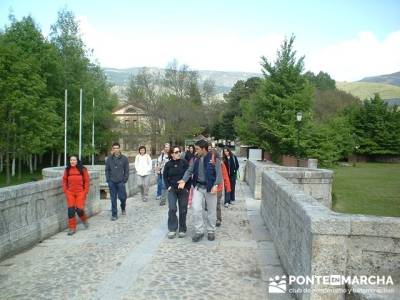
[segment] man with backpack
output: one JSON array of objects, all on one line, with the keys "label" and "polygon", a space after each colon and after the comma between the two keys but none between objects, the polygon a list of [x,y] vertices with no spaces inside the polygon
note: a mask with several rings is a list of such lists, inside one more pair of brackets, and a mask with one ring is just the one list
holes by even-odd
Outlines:
[{"label": "man with backpack", "polygon": [[[206,227],[209,241],[213,241],[215,239],[216,217],[217,195],[218,187],[222,181],[221,168],[221,161],[219,157],[215,159],[212,158],[212,153],[208,151],[208,142],[204,140],[200,140],[195,143],[195,149],[198,156],[192,161],[179,184],[178,188],[182,189],[185,187],[185,183],[192,177],[193,193],[192,208],[193,206],[193,224],[195,232],[192,238],[192,242],[198,242],[204,237],[204,221],[206,222]],[[203,213],[206,218],[207,219],[203,221]],[[204,210],[207,206],[207,211]]]}]

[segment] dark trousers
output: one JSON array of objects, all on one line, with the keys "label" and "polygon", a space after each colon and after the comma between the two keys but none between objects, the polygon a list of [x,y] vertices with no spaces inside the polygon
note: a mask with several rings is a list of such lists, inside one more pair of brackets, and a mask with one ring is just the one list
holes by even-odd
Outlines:
[{"label": "dark trousers", "polygon": [[109,181],[111,182],[108,182],[110,192],[112,216],[113,216],[117,217],[118,213],[117,212],[117,197],[119,197],[121,210],[125,210],[126,206],[127,193],[126,192],[125,183],[123,182],[116,183]]},{"label": "dark trousers", "polygon": [[233,176],[235,177],[231,177],[230,180],[231,186],[230,201],[235,201],[235,193],[236,179],[236,175]]},{"label": "dark trousers", "polygon": [[179,209],[179,232],[186,232],[187,229],[186,224],[186,220],[188,201],[189,191],[185,188],[181,190],[172,188],[168,193],[168,203],[169,207],[168,216],[168,229],[171,233],[177,231],[178,227],[178,219],[176,214],[177,212],[177,202]]},{"label": "dark trousers", "polygon": [[231,192],[227,193],[225,190],[225,198],[224,203],[229,203],[229,204],[234,201],[235,201],[235,190],[236,180],[236,176],[232,176],[234,177],[230,177]]}]

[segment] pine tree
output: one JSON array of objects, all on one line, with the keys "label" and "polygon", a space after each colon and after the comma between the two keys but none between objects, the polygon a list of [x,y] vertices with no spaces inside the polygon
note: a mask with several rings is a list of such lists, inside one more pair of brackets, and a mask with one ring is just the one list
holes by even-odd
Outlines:
[{"label": "pine tree", "polygon": [[262,57],[262,63],[264,78],[256,92],[248,98],[241,101],[242,117],[238,118],[235,123],[235,127],[241,140],[245,143],[256,145],[266,150],[272,151],[274,155],[285,154],[295,154],[299,150],[296,146],[296,112],[303,112],[303,120],[301,121],[303,129],[307,128],[311,118],[311,113],[313,93],[313,88],[302,74],[304,67],[304,57],[296,59],[296,52],[293,47],[295,38],[293,35],[289,40],[285,39],[280,49],[277,54],[277,59],[273,64],[269,62],[267,58]]}]

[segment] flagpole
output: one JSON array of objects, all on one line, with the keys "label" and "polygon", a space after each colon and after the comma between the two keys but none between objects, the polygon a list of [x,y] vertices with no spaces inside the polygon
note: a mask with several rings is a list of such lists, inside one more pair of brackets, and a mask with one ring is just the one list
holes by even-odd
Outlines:
[{"label": "flagpole", "polygon": [[81,160],[82,148],[82,89],[80,89],[80,113],[79,130],[79,160]]},{"label": "flagpole", "polygon": [[92,166],[94,166],[95,147],[94,136],[94,129],[95,131],[94,124],[94,114],[95,116],[94,111],[95,99],[93,98],[92,115],[92,152],[93,150],[92,155]]},{"label": "flagpole", "polygon": [[66,167],[67,163],[67,89],[65,89],[65,119],[64,123],[65,127],[64,134],[64,167]]}]

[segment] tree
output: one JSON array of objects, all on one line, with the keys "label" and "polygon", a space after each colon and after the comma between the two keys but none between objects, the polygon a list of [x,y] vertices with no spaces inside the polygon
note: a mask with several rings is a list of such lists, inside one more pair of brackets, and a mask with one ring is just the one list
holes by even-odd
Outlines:
[{"label": "tree", "polygon": [[173,60],[166,68],[163,82],[167,95],[165,99],[163,112],[164,112],[163,118],[165,126],[165,135],[170,142],[174,144],[183,144],[185,139],[206,131],[212,119],[211,115],[212,99],[214,84],[212,81],[206,81],[203,85],[202,91],[199,87],[198,73],[192,70],[186,65],[179,65],[177,61]]},{"label": "tree", "polygon": [[335,89],[323,90],[318,90],[318,88],[315,92],[314,113],[315,119],[320,122],[325,121],[333,117],[343,111],[347,107],[354,105],[361,106],[361,101],[357,98],[347,92]]},{"label": "tree", "polygon": [[368,155],[400,155],[400,114],[396,107],[391,108],[376,94],[373,98],[365,100],[362,107],[357,110],[353,110],[350,115],[350,119],[353,126],[356,137],[356,141],[358,148],[356,152],[359,154]]},{"label": "tree", "polygon": [[321,91],[334,90],[336,89],[336,83],[334,79],[332,79],[328,73],[321,71],[316,75],[313,72],[309,71],[304,74],[304,75],[307,79],[316,89]]},{"label": "tree", "polygon": [[27,17],[18,22],[12,17],[12,23],[1,38],[1,53],[0,72],[4,75],[0,93],[2,99],[1,112],[6,122],[3,126],[4,151],[6,155],[7,185],[10,181],[9,170],[11,153],[13,159],[18,159],[19,178],[21,175],[22,161],[27,156],[44,152],[51,139],[58,122],[58,118],[55,109],[56,105],[54,96],[48,93],[46,82],[48,76],[43,58],[48,53],[49,47],[31,17]]},{"label": "tree", "polygon": [[[61,79],[56,89],[63,95],[59,97],[58,111],[64,120],[64,100],[63,93],[66,88],[68,92],[68,149],[69,153],[77,153],[79,141],[79,107],[80,89],[83,88],[83,145],[82,154],[87,157],[94,152],[106,151],[113,138],[115,137],[111,131],[114,121],[112,111],[118,104],[116,96],[111,94],[110,90],[110,86],[107,82],[105,74],[98,65],[90,61],[90,55],[91,51],[87,49],[80,36],[79,27],[72,12],[67,10],[61,10],[58,14],[57,20],[51,28],[50,39],[52,43],[56,48],[60,57],[61,75]],[[95,117],[96,139],[97,149],[92,149],[91,143],[92,125],[92,101],[95,97]],[[63,148],[63,135],[59,133],[55,148],[56,151],[61,152]]]},{"label": "tree", "polygon": [[352,128],[348,117],[344,115],[338,115],[324,122],[317,122],[310,124],[310,126],[304,130],[304,137],[302,140],[302,147],[305,151],[306,156],[318,159],[320,167],[330,167],[337,161],[341,159],[347,158],[349,154],[353,153],[355,145],[354,137],[352,132]]},{"label": "tree", "polygon": [[201,95],[198,86],[198,73],[189,69],[189,66],[185,65],[179,65],[177,60],[174,60],[168,64],[165,73],[163,81],[163,85],[169,90],[169,94],[172,94],[176,97],[181,100],[188,99],[194,103],[201,104]]},{"label": "tree", "polygon": [[237,135],[234,125],[234,119],[240,117],[241,117],[242,113],[240,105],[241,100],[250,97],[257,89],[262,79],[258,77],[253,77],[244,81],[240,80],[236,82],[229,93],[224,95],[225,102],[222,107],[218,122],[213,129],[213,135],[219,138],[231,140],[235,139]]},{"label": "tree", "polygon": [[136,76],[132,76],[126,89],[127,103],[132,105],[144,111],[148,119],[148,124],[143,124],[144,127],[140,128],[141,132],[137,132],[138,135],[150,136],[152,151],[154,154],[159,145],[158,141],[159,141],[163,127],[163,111],[165,108],[165,104],[162,100],[166,98],[166,92],[163,90],[162,85],[163,79],[160,73],[152,73],[146,68],[142,68]]},{"label": "tree", "polygon": [[257,89],[257,91],[248,98],[241,101],[242,116],[235,119],[235,128],[241,140],[246,143],[256,145],[270,151],[275,155],[284,154],[294,154],[297,152],[296,145],[296,113],[300,111],[304,114],[302,122],[303,126],[307,126],[311,119],[311,113],[313,93],[313,88],[302,74],[304,66],[304,57],[296,59],[296,52],[293,48],[295,38],[293,35],[289,40],[285,39],[278,52],[276,61],[273,65],[264,57],[262,57],[262,63],[264,78]]}]

